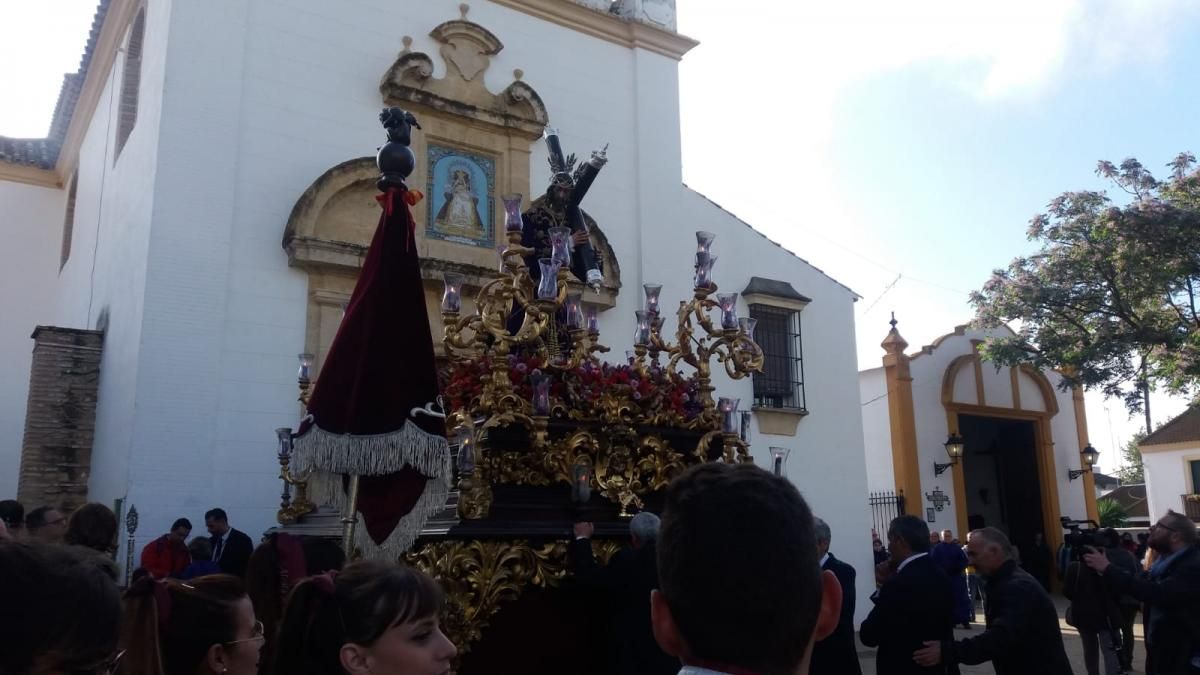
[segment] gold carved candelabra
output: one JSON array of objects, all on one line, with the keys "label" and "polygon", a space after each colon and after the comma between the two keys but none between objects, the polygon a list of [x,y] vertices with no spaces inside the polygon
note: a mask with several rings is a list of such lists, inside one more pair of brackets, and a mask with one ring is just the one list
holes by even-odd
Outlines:
[{"label": "gold carved candelabra", "polygon": [[[463,275],[447,271],[441,308],[444,327],[443,344],[452,364],[447,423],[459,443],[459,514],[466,519],[487,518],[494,484],[543,485],[566,483],[578,491],[595,487],[627,516],[643,506],[639,495],[661,489],[688,464],[710,459],[709,444],[720,441],[720,457],[727,462],[753,461],[738,432],[737,399],[713,399],[712,364],[714,358],[732,380],[762,369],[763,353],[753,339],[754,320],[736,317],[737,293],[719,293],[711,278],[713,234],[699,232],[692,299],[680,303],[674,342],[663,336],[663,317],[659,310],[659,284],[645,284],[645,307],[637,312],[637,327],[627,365],[603,364],[597,355],[610,350],[599,342],[598,314],[593,306],[584,311],[581,294],[569,291],[569,229],[550,228],[551,256],[537,260],[539,275],[535,278],[525,261],[535,251],[522,245],[521,217],[508,199],[507,245],[500,250],[500,272],[477,291],[473,312],[462,312]],[[665,428],[701,434],[692,459],[653,429]],[[492,447],[492,433],[515,425],[526,430],[529,448]],[[683,365],[695,371],[689,377],[680,372]]]}]

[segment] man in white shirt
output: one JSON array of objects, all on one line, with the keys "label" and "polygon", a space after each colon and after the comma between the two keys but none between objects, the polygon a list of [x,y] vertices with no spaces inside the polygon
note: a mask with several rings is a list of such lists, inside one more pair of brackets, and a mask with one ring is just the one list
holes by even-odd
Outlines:
[{"label": "man in white shirt", "polygon": [[814,642],[830,635],[839,623],[842,591],[834,573],[820,570],[813,516],[803,497],[789,481],[749,464],[708,463],[696,466],[674,480],[667,489],[657,552],[660,588],[651,593],[651,618],[656,639],[665,652],[679,658],[684,665],[679,675],[754,675],[765,673],[807,675]]}]

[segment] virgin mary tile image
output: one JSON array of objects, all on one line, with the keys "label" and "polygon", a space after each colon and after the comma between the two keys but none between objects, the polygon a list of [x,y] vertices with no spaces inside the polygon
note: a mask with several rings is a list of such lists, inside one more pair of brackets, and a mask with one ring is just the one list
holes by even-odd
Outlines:
[{"label": "virgin mary tile image", "polygon": [[465,151],[429,144],[428,155],[430,164],[429,177],[429,213],[427,233],[433,237],[475,246],[491,247],[493,242],[495,164],[493,159]]}]

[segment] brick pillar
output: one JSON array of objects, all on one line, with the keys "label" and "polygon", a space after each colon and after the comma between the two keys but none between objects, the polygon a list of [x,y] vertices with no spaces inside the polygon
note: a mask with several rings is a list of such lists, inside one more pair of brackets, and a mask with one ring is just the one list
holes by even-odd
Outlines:
[{"label": "brick pillar", "polygon": [[68,511],[87,501],[103,334],[97,331],[40,326],[33,332],[34,347],[19,478],[18,499],[29,508],[47,505]]}]

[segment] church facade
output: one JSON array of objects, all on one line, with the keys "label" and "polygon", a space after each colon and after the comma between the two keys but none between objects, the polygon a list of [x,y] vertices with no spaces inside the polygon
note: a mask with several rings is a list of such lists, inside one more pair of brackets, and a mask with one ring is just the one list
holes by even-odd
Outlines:
[{"label": "church facade", "polygon": [[[79,72],[67,77],[49,139],[0,139],[0,206],[6,214],[6,245],[0,252],[0,350],[0,495],[20,494],[28,502],[89,500],[138,508],[135,548],[161,534],[177,516],[199,520],[207,508],[223,506],[235,527],[254,533],[274,525],[280,488],[273,430],[298,425],[297,354],[314,353],[316,373],[335,331],[378,217],[373,153],[383,140],[376,117],[385,105],[413,111],[423,128],[413,134],[418,166],[409,182],[427,196],[414,210],[434,340],[442,333],[437,305],[446,270],[465,275],[464,303],[495,266],[504,220],[503,196],[520,193],[526,204],[545,193],[549,179],[542,128],[557,127],[566,150],[584,158],[607,146],[608,163],[583,203],[605,276],[598,292],[587,291],[584,301],[599,308],[601,336],[617,360],[630,345],[644,284],[661,284],[664,303],[691,293],[695,230],[716,234],[714,279],[723,291],[739,291],[739,315],[755,317],[767,367],[760,377],[735,381],[716,375],[717,395],[739,398],[754,459],[768,467],[773,446],[792,451],[785,471],[834,530],[836,552],[861,570],[870,569],[867,485],[855,374],[853,292],[681,183],[678,65],[696,42],[676,32],[672,1],[495,0],[377,3],[103,0]],[[37,416],[78,399],[70,419]]]},{"label": "church facade", "polygon": [[[1097,520],[1096,491],[1085,451],[1089,446],[1082,390],[1062,390],[1058,373],[1043,372],[1031,367],[999,368],[980,357],[979,346],[990,333],[962,326],[912,354],[894,322],[883,342],[882,366],[860,372],[868,478],[872,491],[903,494],[903,511],[928,520],[931,529],[949,529],[962,541],[969,530],[992,525],[1006,532],[1020,551],[1028,550],[1039,533],[1053,552],[1063,540],[1062,517]],[[962,444],[960,457],[951,456],[951,440]]]}]

